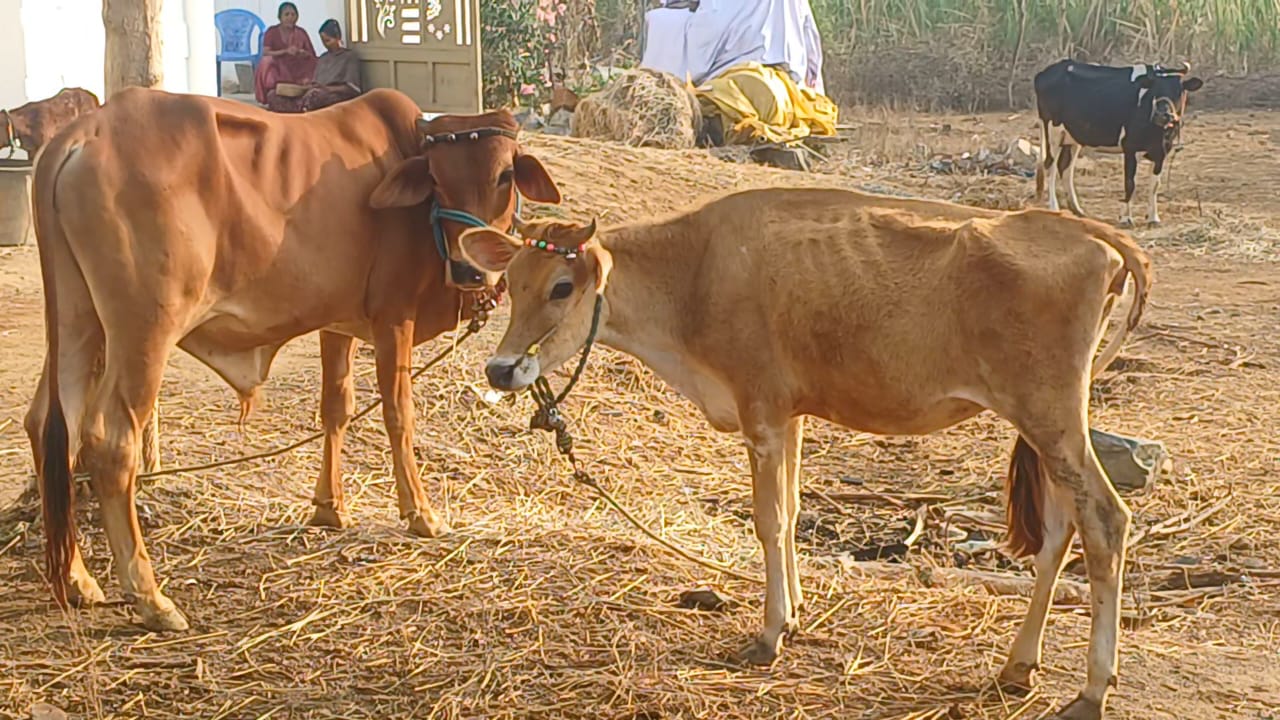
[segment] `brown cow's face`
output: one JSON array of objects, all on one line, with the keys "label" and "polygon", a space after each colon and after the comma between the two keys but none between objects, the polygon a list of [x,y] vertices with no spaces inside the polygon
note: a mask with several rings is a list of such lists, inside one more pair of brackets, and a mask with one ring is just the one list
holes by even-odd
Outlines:
[{"label": "brown cow's face", "polygon": [[[496,351],[487,364],[486,371],[490,384],[500,390],[515,391],[531,385],[539,376],[553,371],[574,355],[585,343],[590,330],[596,295],[603,291],[611,265],[611,256],[592,238],[595,226],[551,220],[534,222],[520,226],[527,243],[492,230],[480,229],[468,231],[461,238],[463,252],[469,261],[492,277],[505,271],[512,305],[510,322]],[[577,251],[570,257],[554,252],[555,248],[570,248]]]},{"label": "brown cow's face", "polygon": [[[501,136],[466,139],[467,131],[484,127],[495,127],[514,132],[518,126],[509,111],[503,110],[476,116],[443,116],[419,125],[423,135],[456,134],[457,142],[433,142],[422,156],[407,159],[387,176],[373,193],[370,202],[374,208],[423,206],[422,241],[435,245],[435,228],[427,218],[433,203],[440,208],[466,213],[494,228],[506,230],[512,227],[517,205],[517,191],[533,202],[559,203],[561,198],[558,188],[537,158],[521,151],[517,141]],[[466,290],[476,290],[485,287],[483,275],[463,259],[457,239],[469,225],[455,220],[441,219],[448,257],[445,266],[445,281],[451,286]]]}]

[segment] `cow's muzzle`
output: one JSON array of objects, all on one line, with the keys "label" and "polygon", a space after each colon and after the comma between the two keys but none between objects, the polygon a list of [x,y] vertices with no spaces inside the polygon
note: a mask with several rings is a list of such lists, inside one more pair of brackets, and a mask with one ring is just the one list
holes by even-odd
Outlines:
[{"label": "cow's muzzle", "polygon": [[466,262],[449,258],[449,273],[452,284],[463,291],[477,291],[485,288],[485,277],[478,269]]},{"label": "cow's muzzle", "polygon": [[507,391],[517,391],[529,387],[541,375],[541,369],[539,359],[535,356],[524,354],[516,357],[493,357],[486,363],[486,376],[490,385],[495,389]]}]

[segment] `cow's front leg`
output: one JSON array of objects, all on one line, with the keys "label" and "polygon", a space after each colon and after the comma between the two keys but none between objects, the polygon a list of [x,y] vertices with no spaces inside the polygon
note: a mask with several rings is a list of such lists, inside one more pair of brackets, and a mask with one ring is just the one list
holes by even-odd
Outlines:
[{"label": "cow's front leg", "polygon": [[1138,158],[1135,153],[1126,152],[1124,157],[1125,209],[1119,223],[1120,227],[1128,228],[1133,226],[1131,205],[1132,197],[1134,193]]},{"label": "cow's front leg", "polygon": [[763,549],[766,574],[766,589],[764,626],[754,641],[739,653],[739,660],[753,665],[769,665],[776,659],[782,648],[784,634],[790,621],[794,620],[788,576],[785,535],[790,526],[787,510],[790,504],[786,495],[788,489],[785,456],[785,427],[766,426],[745,430],[753,479],[753,513],[756,533]]},{"label": "cow's front leg", "polygon": [[383,401],[384,421],[391,448],[398,503],[402,519],[407,521],[411,532],[422,537],[436,537],[448,532],[449,528],[430,505],[421,486],[413,452],[414,422],[410,375],[414,322],[410,319],[388,324],[378,323],[374,330],[377,378]]},{"label": "cow's front leg", "polygon": [[1154,161],[1153,177],[1149,200],[1148,221],[1148,227],[1155,227],[1161,224],[1157,206],[1158,202],[1158,194],[1160,189],[1164,164],[1164,158]]},{"label": "cow's front leg", "polygon": [[322,367],[321,416],[324,432],[323,462],[313,497],[315,511],[310,521],[313,526],[341,528],[351,526],[351,521],[345,505],[342,479],[341,458],[347,427],[355,410],[352,366],[356,347],[354,338],[332,332],[320,331],[320,344]]}]

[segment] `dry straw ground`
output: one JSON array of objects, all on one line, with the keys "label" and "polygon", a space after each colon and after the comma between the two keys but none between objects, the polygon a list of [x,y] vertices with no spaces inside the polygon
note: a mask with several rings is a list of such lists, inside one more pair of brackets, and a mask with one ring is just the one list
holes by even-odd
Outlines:
[{"label": "dry straw ground", "polygon": [[[17,504],[0,521],[0,717],[27,717],[34,701],[50,702],[80,717],[323,718],[431,717],[706,718],[827,717],[907,720],[1033,718],[1075,693],[1082,680],[1087,614],[1077,603],[1060,606],[1051,618],[1043,689],[1027,700],[1003,697],[989,686],[1025,607],[1025,599],[974,584],[929,583],[929,568],[977,568],[1025,578],[1027,569],[992,550],[960,551],[955,541],[1000,538],[1001,476],[1013,435],[1006,423],[987,415],[927,438],[875,438],[812,422],[805,450],[801,565],[809,599],[803,632],[772,670],[742,670],[723,664],[760,621],[759,588],[711,572],[657,549],[569,480],[547,437],[526,431],[529,400],[487,401],[480,365],[504,325],[506,314],[417,386],[417,444],[431,495],[456,531],[432,542],[409,537],[396,520],[384,435],[372,417],[352,428],[346,479],[358,527],[340,532],[305,528],[319,447],[257,464],[157,481],[140,492],[140,513],[158,570],[194,624],[190,633],[157,637],[134,626],[122,602],[62,617],[40,582],[41,533],[31,505]],[[1275,718],[1280,702],[1280,500],[1275,489],[1280,417],[1280,204],[1276,114],[1197,116],[1165,197],[1166,228],[1137,234],[1153,255],[1158,279],[1150,312],[1111,375],[1094,385],[1094,426],[1166,442],[1173,468],[1151,489],[1128,498],[1135,520],[1128,572],[1120,683],[1111,718]],[[699,152],[662,152],[562,139],[531,139],[565,189],[564,214],[615,222],[662,212],[711,192],[770,183],[832,183],[1017,207],[1032,191],[1025,178],[929,175],[921,169],[931,152],[1005,146],[1017,134],[1031,135],[1030,117],[854,116],[853,142],[836,149],[824,175],[804,176],[711,160]],[[735,437],[714,434],[686,402],[631,359],[602,350],[567,406],[583,458],[609,489],[657,531],[714,560],[758,576],[762,568],[750,525],[745,456]],[[162,396],[164,460],[171,466],[275,447],[317,427],[317,343],[310,336],[285,349],[261,409],[239,433],[234,395],[188,357],[174,358]],[[1,257],[0,495],[13,499],[29,477],[30,457],[20,424],[44,352],[35,249],[23,247]],[[1112,158],[1087,162],[1079,177],[1087,209],[1108,219],[1118,216],[1119,168]],[[87,562],[111,597],[120,598],[91,498],[81,500]],[[916,575],[866,577],[852,561],[897,554],[920,518],[924,533],[904,555]],[[682,590],[711,586],[738,603],[722,614],[676,608]],[[366,347],[358,363],[360,403],[372,397],[372,361]],[[447,340],[419,349],[425,359]]]}]

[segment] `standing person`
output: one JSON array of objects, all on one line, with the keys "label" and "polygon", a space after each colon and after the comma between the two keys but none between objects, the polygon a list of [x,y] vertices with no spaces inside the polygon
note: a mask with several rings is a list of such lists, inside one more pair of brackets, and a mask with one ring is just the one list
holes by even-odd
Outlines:
[{"label": "standing person", "polygon": [[311,83],[315,74],[317,59],[315,51],[306,31],[297,25],[299,15],[297,7],[293,2],[282,2],[278,9],[279,23],[269,28],[263,36],[263,56],[255,75],[255,96],[260,104],[268,105],[268,93],[274,90],[279,83],[289,83],[304,85]]},{"label": "standing person", "polygon": [[342,32],[337,20],[329,19],[320,27],[319,34],[326,51],[319,59],[316,68],[314,81],[303,95],[296,97],[284,97],[273,91],[268,93],[267,107],[272,111],[286,113],[309,112],[356,97],[361,91],[360,61],[358,54],[342,45]]}]

